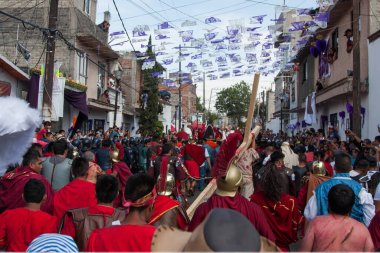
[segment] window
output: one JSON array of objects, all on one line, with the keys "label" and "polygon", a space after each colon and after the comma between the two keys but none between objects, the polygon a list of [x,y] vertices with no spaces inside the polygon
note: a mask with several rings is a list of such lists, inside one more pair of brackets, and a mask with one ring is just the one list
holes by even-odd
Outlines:
[{"label": "window", "polygon": [[330,114],[330,124],[335,127],[338,127],[338,117],[337,113],[333,113],[335,114]]},{"label": "window", "polygon": [[84,7],[83,11],[87,14],[89,15],[90,13],[90,4],[91,0],[84,0]]},{"label": "window", "polygon": [[104,91],[105,89],[105,76],[106,72],[105,71],[106,65],[102,63],[99,62],[98,65],[98,74],[97,91],[97,99],[100,99],[100,97]]},{"label": "window", "polygon": [[105,121],[106,120],[102,120],[94,119],[94,130],[96,131],[100,129],[103,129],[104,131]]},{"label": "window", "polygon": [[304,84],[304,83],[308,78],[308,74],[307,61],[303,64],[302,73],[302,84]]},{"label": "window", "polygon": [[79,74],[79,82],[83,84],[87,84],[87,73],[88,61],[87,56],[88,55],[84,54],[79,57],[79,68],[78,66]]},{"label": "window", "polygon": [[335,49],[336,53],[336,58],[338,58],[338,54],[339,40],[339,35],[338,28],[336,28],[332,34],[332,39],[331,44],[333,49]]}]

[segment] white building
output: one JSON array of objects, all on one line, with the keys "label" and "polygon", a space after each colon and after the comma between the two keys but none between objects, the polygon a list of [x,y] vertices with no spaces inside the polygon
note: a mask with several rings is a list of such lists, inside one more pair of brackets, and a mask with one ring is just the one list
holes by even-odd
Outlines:
[{"label": "white building", "polygon": [[380,56],[380,30],[369,36],[368,56],[369,55],[368,59],[369,73],[369,92],[368,96],[369,104],[368,108],[373,108],[370,110],[368,110],[369,123],[368,124],[368,138],[373,139],[375,136],[380,135],[377,128],[377,125],[380,124],[380,113],[376,110],[379,108],[380,80],[379,62]]},{"label": "white building", "polygon": [[26,99],[25,98],[28,90],[28,82],[30,78],[29,75],[24,72],[5,57],[0,54],[0,96],[12,96]]}]

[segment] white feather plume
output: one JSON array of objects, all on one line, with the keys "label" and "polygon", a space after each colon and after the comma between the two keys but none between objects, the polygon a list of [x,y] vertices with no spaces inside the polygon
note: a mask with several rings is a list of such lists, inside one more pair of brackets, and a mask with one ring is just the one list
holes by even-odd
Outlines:
[{"label": "white feather plume", "polygon": [[40,126],[41,121],[39,111],[30,107],[26,101],[15,97],[0,97],[0,176],[4,173],[8,165],[19,162],[24,154],[32,143],[35,129]]}]

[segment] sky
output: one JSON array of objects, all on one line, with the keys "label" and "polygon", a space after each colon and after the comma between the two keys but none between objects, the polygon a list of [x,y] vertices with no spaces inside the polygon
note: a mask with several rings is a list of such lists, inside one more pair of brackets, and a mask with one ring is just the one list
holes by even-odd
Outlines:
[{"label": "sky", "polygon": [[[137,26],[149,26],[150,31],[146,33],[152,33],[153,39],[157,34],[153,32],[161,23],[168,22],[174,29],[162,30],[162,34],[171,38],[165,41],[173,43],[165,46],[164,52],[169,55],[157,57],[159,61],[168,57],[176,57],[179,53],[175,47],[179,44],[187,46],[191,46],[191,44],[182,42],[178,36],[178,31],[193,30],[193,37],[204,37],[204,33],[210,33],[214,32],[220,35],[227,32],[227,26],[239,25],[241,24],[245,27],[261,27],[256,31],[264,35],[259,39],[262,43],[265,36],[269,35],[267,27],[275,23],[269,19],[277,19],[285,0],[169,0],[115,0],[117,6],[119,10],[125,26],[132,40],[144,39],[148,37],[133,37],[133,29]],[[209,80],[206,77],[205,86],[206,107],[208,107],[210,96],[212,90],[211,108],[212,110],[216,97],[217,89],[228,87],[243,80],[251,85],[253,80],[254,73],[245,75],[213,80]],[[112,0],[97,1],[97,23],[103,22],[103,12],[108,10],[111,12],[110,33],[124,30]],[[285,3],[288,7],[295,8],[308,8],[316,6],[316,0],[286,0]],[[259,91],[271,89],[276,72],[265,76],[261,74]],[[122,42],[127,41],[125,34],[122,38],[115,39],[110,44],[114,50],[132,50],[131,46],[128,41],[122,45],[112,45]],[[267,14],[262,24],[250,24],[250,17]],[[203,98],[203,82],[197,82],[197,95]],[[135,50],[145,52],[146,48],[141,48],[146,42],[133,43]],[[168,72],[178,71],[178,64],[174,59],[174,63],[167,67]],[[204,19],[214,17],[221,20],[221,22],[206,24]],[[196,22],[196,26],[183,27],[182,24],[186,20]],[[182,53],[189,53],[192,55],[199,53],[198,49],[191,48]],[[182,72],[188,71],[185,67],[189,60],[182,63]],[[250,43],[245,36],[242,43]],[[152,41],[158,47],[161,41]],[[210,54],[214,52],[218,55],[220,53],[213,50]],[[226,67],[232,69],[230,64]],[[269,50],[272,54],[275,50]],[[259,61],[257,67],[262,63]],[[271,62],[275,61],[274,56]],[[243,65],[247,63],[241,62]]]}]

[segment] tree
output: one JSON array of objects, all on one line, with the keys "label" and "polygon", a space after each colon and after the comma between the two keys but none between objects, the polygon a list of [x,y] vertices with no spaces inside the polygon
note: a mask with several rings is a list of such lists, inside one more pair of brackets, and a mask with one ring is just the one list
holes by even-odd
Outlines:
[{"label": "tree", "polygon": [[243,81],[230,87],[224,89],[217,93],[217,97],[216,101],[215,106],[219,113],[222,113],[233,119],[239,126],[242,125],[241,118],[247,116],[250,99],[251,93],[250,87]]},{"label": "tree", "polygon": [[[153,73],[161,72],[165,70],[163,66],[156,61],[153,68],[147,69],[142,70],[143,76],[143,85],[142,92],[147,98],[146,106],[144,107],[140,117],[139,123],[140,127],[140,131],[142,135],[157,136],[162,133],[163,129],[163,125],[158,119],[158,114],[162,113],[163,107],[159,100],[159,87],[160,79],[157,75],[153,75]],[[156,60],[155,54],[152,49],[152,42],[150,36],[147,48],[146,55],[150,59]],[[142,64],[142,60],[140,63]]]},{"label": "tree", "polygon": [[201,103],[201,98],[197,96],[196,99],[196,110],[199,112],[203,112],[205,108],[203,106]]},{"label": "tree", "polygon": [[206,112],[206,117],[208,121],[208,124],[212,124],[212,126],[215,122],[216,121],[219,119],[219,115],[217,113],[209,111]]}]

